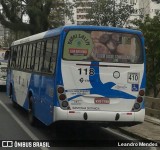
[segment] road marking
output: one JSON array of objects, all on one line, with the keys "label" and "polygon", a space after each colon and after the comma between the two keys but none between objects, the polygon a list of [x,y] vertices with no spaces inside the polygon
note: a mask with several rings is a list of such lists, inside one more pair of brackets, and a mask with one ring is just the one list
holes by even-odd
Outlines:
[{"label": "road marking", "polygon": [[[0,103],[5,109],[12,117],[19,125],[31,138],[33,140],[38,141],[41,139],[37,139],[39,138],[33,134],[27,127],[28,126],[26,126],[19,120],[17,116],[15,116],[13,112],[8,108],[7,107],[0,99]],[[42,150],[50,150],[48,148],[38,147]]]}]

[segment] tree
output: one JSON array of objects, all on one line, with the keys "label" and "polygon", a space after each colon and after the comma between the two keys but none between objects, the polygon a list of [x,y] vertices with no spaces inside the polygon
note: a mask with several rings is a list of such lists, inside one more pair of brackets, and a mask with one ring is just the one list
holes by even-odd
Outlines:
[{"label": "tree", "polygon": [[160,3],[160,0],[152,0],[153,2]]},{"label": "tree", "polygon": [[[67,6],[71,4],[67,1],[61,0],[60,1],[56,0],[52,1],[52,0],[9,0],[0,0],[0,4],[2,5],[3,10],[0,14],[0,21],[2,25],[16,32],[19,31],[29,31],[31,35],[32,34],[33,34],[47,30],[50,26],[51,25],[55,27],[59,25],[58,23],[52,22],[49,21],[49,16],[52,10],[52,13],[54,9],[56,11],[63,6],[63,9],[61,9],[66,16],[69,15],[71,15],[72,8],[70,6],[70,10],[64,10],[68,8]],[[25,23],[23,22],[23,18],[24,14],[27,14],[29,18],[29,23]],[[58,18],[61,19],[63,18]]]},{"label": "tree", "polygon": [[88,9],[88,14],[86,16],[90,21],[86,23],[89,24],[97,25],[112,26],[119,26],[123,27],[127,20],[134,11],[134,9],[132,5],[128,4],[127,0],[118,0],[120,1],[114,0],[95,0],[91,3],[91,7],[92,8]]},{"label": "tree", "polygon": [[138,26],[141,31],[143,32],[145,39],[146,50],[147,62],[147,89],[148,93],[151,89],[154,91],[154,97],[157,97],[158,93],[159,95],[160,90],[159,85],[160,87],[160,66],[159,68],[160,60],[160,14],[156,14],[158,15],[153,18],[148,17],[150,16],[146,16],[143,22],[140,20],[134,21],[134,24]]},{"label": "tree", "polygon": [[21,31],[15,32],[11,30],[9,30],[6,36],[5,36],[1,42],[3,41],[3,44],[1,44],[5,47],[11,47],[9,46],[13,43],[12,42],[18,39],[20,39],[26,37],[30,35],[28,32],[23,32]]},{"label": "tree", "polygon": [[65,0],[65,4],[64,1],[60,0],[54,0],[52,4],[54,6],[51,9],[51,11],[49,17],[49,22],[51,27],[56,27],[61,26],[65,24],[65,17],[68,17],[68,21],[69,19],[73,24],[74,22],[73,17],[73,13],[72,11],[75,5],[73,4],[75,3],[71,3],[67,0]]}]

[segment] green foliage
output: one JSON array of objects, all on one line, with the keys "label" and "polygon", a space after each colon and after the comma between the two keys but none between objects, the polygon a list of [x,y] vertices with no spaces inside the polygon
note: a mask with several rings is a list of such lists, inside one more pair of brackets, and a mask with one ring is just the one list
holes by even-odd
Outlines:
[{"label": "green foliage", "polygon": [[[31,35],[32,34],[38,33],[46,30],[51,26],[57,27],[58,26],[64,24],[64,20],[64,15],[71,17],[72,13],[72,8],[69,2],[68,1],[60,0],[34,0],[0,0],[0,4],[1,4],[3,8],[3,12],[0,13],[0,20],[1,24],[7,28],[8,28],[15,32],[22,31],[29,31]],[[29,23],[25,23],[23,22],[23,18],[24,14],[27,14],[29,18]],[[54,20],[52,21],[48,20],[50,19]],[[63,20],[63,21],[56,21],[58,20]],[[58,14],[60,15],[55,15]]]},{"label": "green foliage", "polygon": [[134,9],[132,5],[128,4],[127,0],[120,0],[120,2],[119,2],[116,0],[94,0],[93,4],[92,2],[91,5],[91,9],[88,9],[88,15],[86,16],[90,21],[85,23],[90,24],[97,25],[112,26],[117,26],[121,27],[125,24],[127,20],[134,11]]},{"label": "green foliage", "polygon": [[143,33],[145,38],[146,51],[147,61],[147,91],[149,92],[151,89],[154,90],[154,97],[157,97],[158,93],[159,95],[160,90],[159,86],[160,86],[160,49],[160,16],[158,13],[158,15],[153,18],[153,19],[148,16],[146,16],[143,22],[139,20],[135,21],[134,22],[135,25],[139,26],[139,29],[142,30]]},{"label": "green foliage", "polygon": [[2,43],[3,47],[11,47],[9,46],[13,43],[12,42],[18,39],[20,39],[24,37],[26,37],[30,35],[30,33],[25,31],[26,32],[18,31],[20,32],[15,32],[11,30],[9,31],[8,32],[6,37],[5,35],[4,40],[0,41],[4,43]]},{"label": "green foliage", "polygon": [[152,0],[153,2],[160,3],[160,0]]},{"label": "green foliage", "polygon": [[19,0],[12,0],[14,1],[6,0],[0,0],[0,4],[1,4],[3,8],[3,12],[0,13],[0,20],[1,24],[5,26],[5,27],[15,31],[20,29],[25,30],[27,30],[28,26],[28,25],[23,23],[22,20],[22,15],[24,11],[21,12],[23,6],[21,5],[21,1]]},{"label": "green foliage", "polygon": [[52,4],[53,7],[51,8],[51,12],[49,16],[49,19],[50,27],[57,27],[61,26],[65,24],[65,18],[64,18],[65,16],[68,17],[68,21],[69,19],[72,23],[74,22],[73,18],[73,14],[72,9],[73,11],[74,3],[73,5],[70,1],[69,3],[69,0],[65,0],[65,4],[63,1],[58,0],[54,0]]}]

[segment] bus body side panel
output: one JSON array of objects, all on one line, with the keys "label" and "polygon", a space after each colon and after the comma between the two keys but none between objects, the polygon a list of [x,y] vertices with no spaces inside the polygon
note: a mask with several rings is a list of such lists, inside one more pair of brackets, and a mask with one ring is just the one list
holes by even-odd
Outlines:
[{"label": "bus body side panel", "polygon": [[7,78],[7,94],[8,96],[12,96],[11,100],[12,100],[27,110],[28,110],[28,102],[27,98],[28,88],[28,83],[30,80],[30,75],[31,77],[30,73],[26,73],[24,74],[23,72],[15,70],[13,70],[9,68],[8,67]]},{"label": "bus body side panel", "polygon": [[53,88],[54,86],[53,81],[54,81],[52,76],[48,77],[49,76],[40,76],[42,75],[28,73],[14,70],[10,71],[11,74],[7,81],[8,89],[10,88],[9,85],[12,84],[13,88],[13,99],[17,104],[21,106],[27,110],[29,109],[29,101],[28,96],[29,90],[32,94],[33,98],[33,108],[34,116],[42,122],[47,125],[51,124],[53,121]]},{"label": "bus body side panel", "polygon": [[[53,76],[43,76],[40,74],[32,74],[29,85],[29,90],[32,94],[33,98],[33,108],[34,116],[42,122],[47,125],[51,124],[53,121],[53,87]],[[26,101],[25,105],[26,105],[27,101]]]},{"label": "bus body side panel", "polygon": [[28,109],[27,105],[28,107],[28,105],[24,103],[27,101],[28,89],[28,83],[30,82],[31,74],[32,73],[21,72],[23,71],[12,70],[11,72],[10,83],[7,84],[12,84],[12,88],[13,100],[18,104],[26,109]]},{"label": "bus body side panel", "polygon": [[53,104],[54,88],[54,80],[53,75],[49,76],[43,76],[41,77],[40,94],[40,102],[38,107],[37,108],[37,118],[41,120],[41,121],[47,125],[51,124],[53,121]]}]

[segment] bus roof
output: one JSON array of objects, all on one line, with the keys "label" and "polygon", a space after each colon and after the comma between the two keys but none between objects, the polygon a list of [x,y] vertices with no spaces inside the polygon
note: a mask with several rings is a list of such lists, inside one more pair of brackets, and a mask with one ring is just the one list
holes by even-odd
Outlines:
[{"label": "bus roof", "polygon": [[42,39],[51,37],[55,36],[60,35],[63,30],[79,30],[77,29],[86,30],[105,30],[115,32],[120,32],[133,34],[137,34],[142,35],[142,32],[137,30],[130,29],[124,28],[111,27],[105,26],[100,26],[84,25],[72,25],[68,26],[63,26],[58,28],[52,29],[49,30],[44,32],[40,33],[30,36],[29,36],[25,38],[23,38],[13,42],[11,46],[18,45],[24,43],[30,42]]}]

